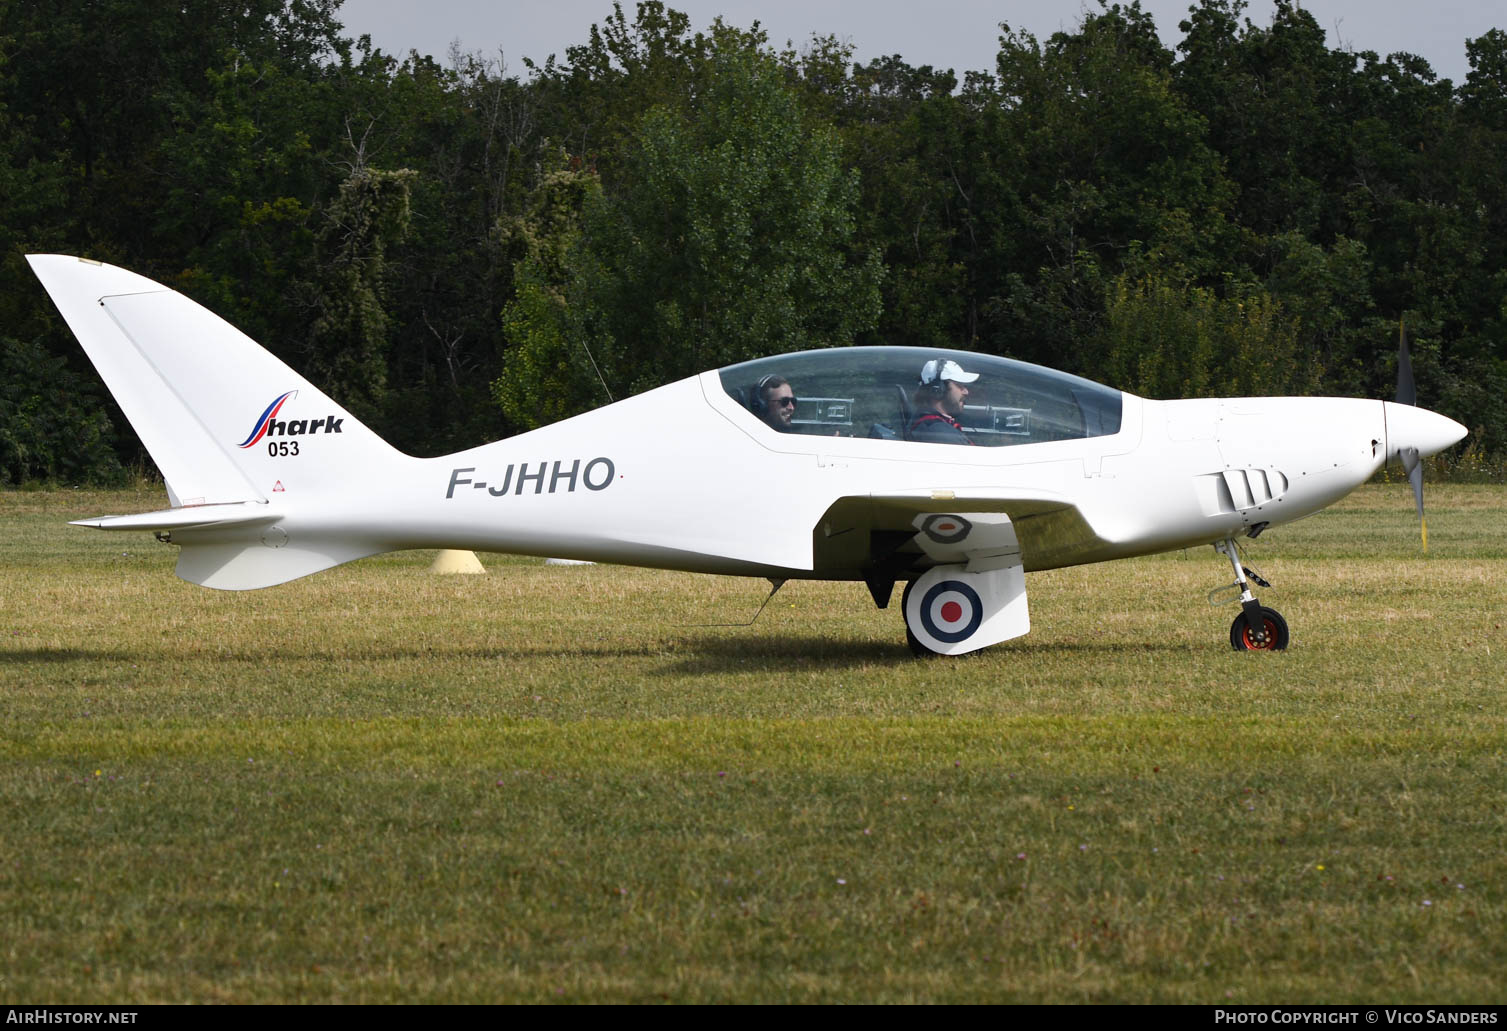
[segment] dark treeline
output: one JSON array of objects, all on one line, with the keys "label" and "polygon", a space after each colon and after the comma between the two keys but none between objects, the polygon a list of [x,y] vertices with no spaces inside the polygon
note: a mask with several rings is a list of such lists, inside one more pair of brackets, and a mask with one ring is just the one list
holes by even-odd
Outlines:
[{"label": "dark treeline", "polygon": [[1333,50],[1311,15],[1282,0],[1269,26],[1251,23],[1240,0],[1199,0],[1169,51],[1138,4],[1108,6],[1044,41],[1002,25],[996,67],[962,76],[889,57],[859,66],[834,38],[814,38],[797,51],[772,48],[761,30],[718,24],[696,33],[685,16],[656,1],[608,11],[559,62],[513,68],[478,53],[398,59],[342,35],[337,0],[187,0],[170,6],[135,0],[0,1],[0,480],[108,481],[146,458],[22,259],[30,251],[77,253],[133,269],[191,295],[273,350],[405,451],[434,455],[504,436],[704,368],[782,350],[860,343],[957,346],[1041,362],[1156,398],[1251,392],[1391,396],[1398,321],[1407,323],[1421,402],[1467,423],[1476,452],[1500,457],[1507,439],[1507,32],[1463,42],[1472,69],[1461,84],[1439,79],[1419,57]]}]

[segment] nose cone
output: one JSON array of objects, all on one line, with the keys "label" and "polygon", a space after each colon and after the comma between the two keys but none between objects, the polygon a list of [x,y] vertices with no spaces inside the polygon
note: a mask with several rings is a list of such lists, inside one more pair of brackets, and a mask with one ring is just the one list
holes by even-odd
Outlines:
[{"label": "nose cone", "polygon": [[1383,402],[1386,419],[1388,456],[1394,458],[1404,449],[1416,449],[1420,456],[1425,457],[1435,454],[1464,438],[1468,431],[1463,425],[1442,415],[1406,404]]}]

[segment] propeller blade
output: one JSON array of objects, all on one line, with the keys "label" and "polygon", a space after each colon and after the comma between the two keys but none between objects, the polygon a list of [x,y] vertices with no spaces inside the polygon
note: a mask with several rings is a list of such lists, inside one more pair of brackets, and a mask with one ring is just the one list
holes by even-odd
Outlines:
[{"label": "propeller blade", "polygon": [[[1399,450],[1399,456],[1412,489],[1421,527],[1422,551],[1427,552],[1427,534],[1423,500],[1423,474],[1422,459],[1419,449],[1415,447],[1404,447]],[[1406,338],[1403,319],[1399,318],[1399,347],[1397,368],[1398,372],[1396,395],[1397,403],[1416,406],[1416,388]]]},{"label": "propeller blade", "polygon": [[1403,321],[1399,319],[1399,341],[1398,374],[1395,400],[1399,403],[1413,405],[1417,404],[1415,383],[1406,339]]},{"label": "propeller blade", "polygon": [[1401,449],[1400,456],[1402,463],[1413,492],[1417,511],[1420,519],[1422,546],[1423,551],[1427,552],[1427,532],[1423,501],[1423,468],[1422,459],[1418,449],[1409,447]]}]

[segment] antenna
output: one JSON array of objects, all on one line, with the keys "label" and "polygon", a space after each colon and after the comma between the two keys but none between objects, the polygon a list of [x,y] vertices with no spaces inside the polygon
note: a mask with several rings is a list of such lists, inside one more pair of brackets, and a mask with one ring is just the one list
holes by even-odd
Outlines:
[{"label": "antenna", "polygon": [[597,376],[610,403],[615,401],[596,362],[587,342],[583,334],[580,342]]}]

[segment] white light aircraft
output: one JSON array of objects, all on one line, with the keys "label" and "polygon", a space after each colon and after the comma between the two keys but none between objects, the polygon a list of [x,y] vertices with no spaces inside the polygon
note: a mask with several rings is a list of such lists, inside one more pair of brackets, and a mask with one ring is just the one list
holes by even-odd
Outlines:
[{"label": "white light aircraft", "polygon": [[1336,398],[1149,400],[1034,365],[962,351],[897,347],[837,348],[764,358],[687,378],[540,429],[445,457],[420,459],[396,451],[271,353],[189,298],[128,271],[75,257],[35,254],[30,263],[162,472],[171,506],[161,511],[78,521],[103,530],[147,531],[180,548],[176,572],[190,582],[228,591],[263,588],[387,550],[430,548],[485,550],[758,577],[863,581],[881,609],[901,581],[907,638],[918,654],[962,654],[1029,632],[1025,572],[1213,544],[1234,569],[1228,597],[1242,605],[1229,634],[1236,649],[1281,649],[1289,642],[1284,619],[1257,601],[1236,540],[1319,511],[1365,482],[1391,458],[1408,470],[1422,515],[1421,460],[1464,438],[1464,426],[1411,404],[1411,371],[1400,362],[1399,402]]}]

